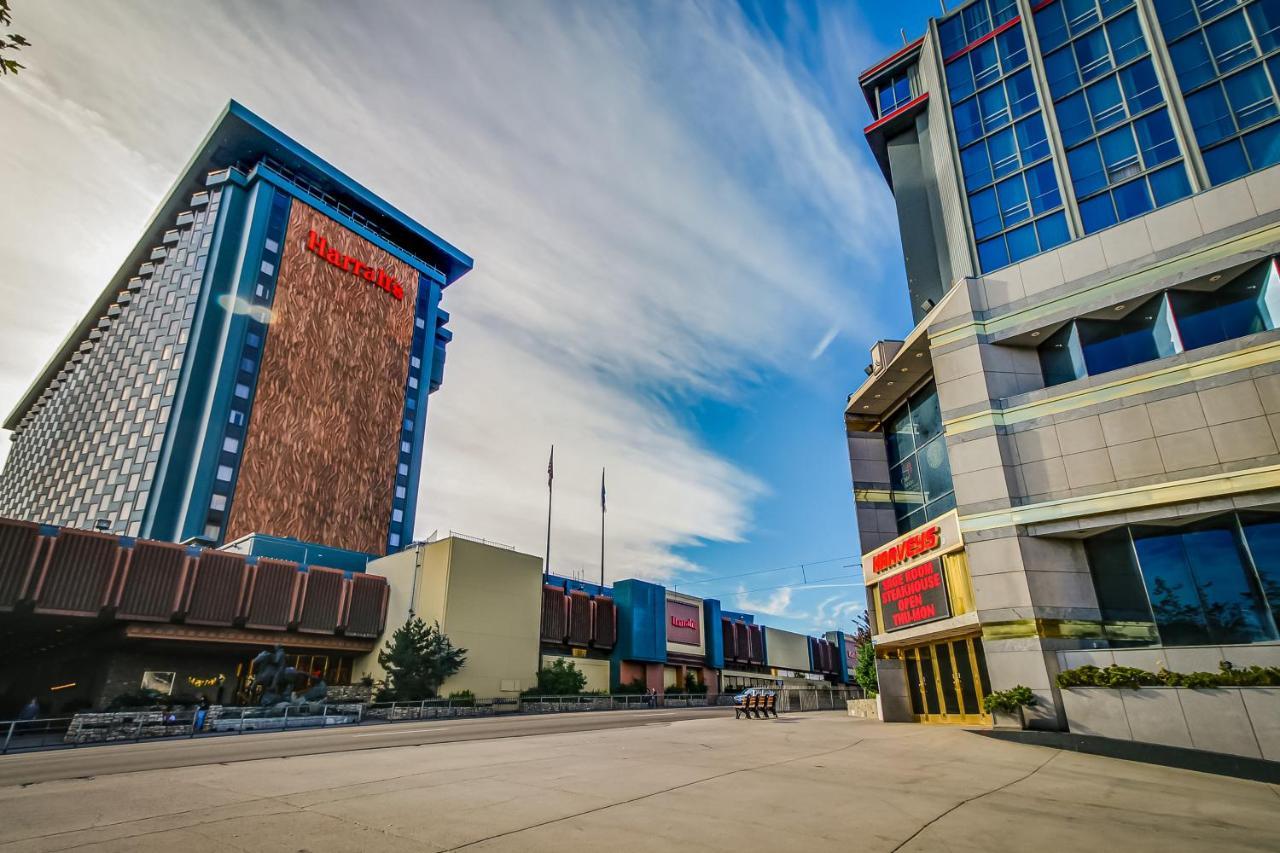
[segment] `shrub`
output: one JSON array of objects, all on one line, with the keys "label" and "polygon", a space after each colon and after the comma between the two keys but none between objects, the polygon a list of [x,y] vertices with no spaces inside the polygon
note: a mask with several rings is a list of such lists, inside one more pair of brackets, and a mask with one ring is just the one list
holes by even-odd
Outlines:
[{"label": "shrub", "polygon": [[524,691],[524,695],[557,695],[576,695],[581,693],[586,684],[587,678],[585,673],[577,669],[575,664],[558,657],[550,667],[545,666],[538,671],[536,686]]},{"label": "shrub", "polygon": [[113,698],[106,707],[106,711],[112,711],[133,709],[168,708],[173,704],[172,697],[154,690],[141,689],[120,694]]},{"label": "shrub", "polygon": [[450,693],[447,698],[452,705],[473,706],[475,703],[475,696],[473,692],[469,690],[463,690]]},{"label": "shrub", "polygon": [[642,678],[636,677],[629,682],[618,685],[615,692],[619,695],[640,695],[647,692],[647,688]]},{"label": "shrub", "polygon": [[1028,686],[1018,685],[1007,690],[993,692],[983,697],[983,709],[989,713],[996,711],[1007,713],[1017,713],[1022,707],[1030,707],[1036,703],[1036,698]]},{"label": "shrub", "polygon": [[869,640],[858,646],[858,655],[854,673],[854,679],[863,690],[867,697],[875,697],[878,692],[878,683],[875,662],[874,648]]},{"label": "shrub", "polygon": [[687,694],[696,695],[706,695],[708,688],[706,684],[696,679],[692,672],[686,672],[683,692]]},{"label": "shrub", "polygon": [[465,666],[467,649],[454,646],[437,623],[428,627],[420,617],[412,616],[394,632],[378,655],[378,662],[386,672],[386,679],[378,697],[379,701],[413,701],[435,698],[441,685]]},{"label": "shrub", "polygon": [[1135,689],[1145,686],[1164,686],[1197,689],[1250,686],[1280,686],[1280,667],[1263,667],[1255,666],[1239,669],[1223,660],[1217,673],[1206,672],[1178,673],[1162,668],[1154,673],[1137,668],[1113,665],[1104,668],[1088,665],[1061,671],[1056,678],[1060,687],[1100,687],[1118,689]]}]

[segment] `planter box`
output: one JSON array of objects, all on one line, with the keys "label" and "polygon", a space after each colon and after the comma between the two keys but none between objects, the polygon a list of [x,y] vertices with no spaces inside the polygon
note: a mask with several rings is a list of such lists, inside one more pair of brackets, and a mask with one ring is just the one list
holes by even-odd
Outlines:
[{"label": "planter box", "polygon": [[1075,733],[1275,760],[1280,760],[1280,688],[1268,687],[1216,688],[1201,689],[1162,687],[1145,687],[1136,690],[1101,688],[1064,688],[1061,692],[1070,730]]},{"label": "planter box", "polygon": [[1025,713],[1020,709],[1017,713],[1012,713],[996,710],[992,711],[993,728],[1003,730],[1022,730],[1026,728]]},{"label": "planter box", "polygon": [[846,701],[846,707],[849,716],[864,719],[879,719],[878,701],[875,699],[851,699]]}]

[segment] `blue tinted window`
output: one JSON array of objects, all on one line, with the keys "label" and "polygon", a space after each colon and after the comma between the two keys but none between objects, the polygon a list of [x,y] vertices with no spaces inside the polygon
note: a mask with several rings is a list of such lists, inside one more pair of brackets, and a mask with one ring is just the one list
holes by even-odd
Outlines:
[{"label": "blue tinted window", "polygon": [[1164,297],[1160,296],[1137,307],[1124,317],[1116,320],[1081,319],[1076,322],[1084,358],[1090,375],[1095,375],[1162,357],[1161,346],[1157,339],[1157,325]]},{"label": "blue tinted window", "polygon": [[1126,179],[1141,170],[1132,130],[1126,127],[1100,137],[1098,141],[1107,178],[1112,183]]},{"label": "blue tinted window", "polygon": [[1030,69],[1025,69],[1011,76],[1006,82],[1006,87],[1008,94],[1008,104],[1014,118],[1020,117],[1037,108],[1038,100],[1035,93],[1034,80]]},{"label": "blue tinted window", "polygon": [[1056,99],[1077,87],[1080,82],[1075,59],[1070,46],[1044,57],[1045,72],[1051,96]]},{"label": "blue tinted window", "polygon": [[1119,65],[1146,53],[1146,46],[1136,12],[1130,11],[1107,22],[1106,29],[1115,63]]},{"label": "blue tinted window", "polygon": [[891,498],[900,532],[905,531],[948,510],[954,504],[944,504],[953,488],[935,385],[930,384],[915,394],[886,421],[884,429],[890,467]]},{"label": "blue tinted window", "polygon": [[1257,131],[1247,134],[1242,138],[1253,169],[1260,169],[1280,162],[1280,122],[1274,122],[1269,125]]},{"label": "blue tinted window", "polygon": [[1217,75],[1210,58],[1202,33],[1197,32],[1170,46],[1170,55],[1177,72],[1181,90],[1185,92],[1213,79]]},{"label": "blue tinted window", "polygon": [[1062,3],[1054,3],[1034,13],[1034,20],[1041,51],[1047,53],[1064,44],[1068,38]]},{"label": "blue tinted window", "polygon": [[1147,115],[1135,121],[1133,125],[1144,166],[1150,168],[1176,158],[1179,154],[1178,148],[1173,129],[1166,110],[1162,109]]},{"label": "blue tinted window", "polygon": [[1028,224],[1012,230],[1006,235],[1007,245],[1011,263],[1015,263],[1033,255],[1038,252],[1038,244],[1034,225]]},{"label": "blue tinted window", "polygon": [[1010,116],[1005,97],[1004,89],[1000,86],[994,86],[979,93],[977,99],[981,115],[982,131],[989,132],[1009,123]]},{"label": "blue tinted window", "polygon": [[1116,76],[1110,76],[1088,87],[1085,92],[1095,129],[1101,131],[1112,126],[1126,118],[1124,106],[1122,102],[1119,83]]},{"label": "blue tinted window", "polygon": [[1027,61],[1027,56],[1025,40],[1021,27],[1015,26],[997,36],[995,40],[998,54],[1001,65],[1007,72],[1016,68]]},{"label": "blue tinted window", "polygon": [[1081,202],[1079,206],[1083,228],[1087,235],[1117,223],[1116,216],[1110,194],[1106,193]]},{"label": "blue tinted window", "polygon": [[946,65],[946,77],[950,100],[955,103],[971,95],[975,90],[970,66],[968,62],[963,60],[958,60]]},{"label": "blue tinted window", "polygon": [[1184,348],[1192,349],[1234,339],[1266,330],[1269,326],[1264,311],[1262,286],[1271,265],[1268,261],[1264,266],[1250,270],[1234,281],[1216,291],[1205,292],[1173,290],[1169,295]]},{"label": "blue tinted window", "polygon": [[1084,544],[1104,626],[1108,623],[1125,623],[1126,629],[1133,623],[1152,623],[1153,619],[1141,573],[1138,568],[1128,530],[1123,528],[1086,539]]},{"label": "blue tinted window", "polygon": [[950,57],[966,45],[967,41],[962,20],[959,14],[939,23],[938,27],[941,52],[944,57]]},{"label": "blue tinted window", "polygon": [[1180,162],[1152,173],[1149,177],[1152,192],[1156,206],[1161,206],[1186,197],[1190,194],[1190,187],[1184,167]]},{"label": "blue tinted window", "polygon": [[980,143],[961,150],[960,154],[966,189],[971,191],[990,183],[992,179],[992,173],[989,160],[985,146]]},{"label": "blue tinted window", "polygon": [[997,232],[1001,229],[1001,221],[994,188],[989,188],[969,197],[970,209],[976,239],[980,240]]},{"label": "blue tinted window", "polygon": [[1067,152],[1068,165],[1076,195],[1082,197],[1104,188],[1107,184],[1106,176],[1103,170],[1101,158],[1096,144],[1091,142]]},{"label": "blue tinted window", "polygon": [[1118,73],[1119,78],[1130,115],[1165,102],[1152,64],[1148,58],[1130,65]]},{"label": "blue tinted window", "polygon": [[1265,596],[1272,610],[1273,621],[1280,617],[1280,518],[1273,513],[1247,513],[1240,516],[1243,533]]},{"label": "blue tinted window", "polygon": [[1080,77],[1082,81],[1088,82],[1111,70],[1112,64],[1108,47],[1103,31],[1099,29],[1078,38],[1073,44]]},{"label": "blue tinted window", "polygon": [[1155,0],[1157,15],[1166,38],[1172,40],[1198,26],[1198,20],[1189,0]]},{"label": "blue tinted window", "polygon": [[1020,165],[1013,128],[1007,128],[989,137],[986,142],[989,154],[993,178],[1000,178],[1017,171]]},{"label": "blue tinted window", "polygon": [[1018,148],[1023,163],[1031,163],[1048,155],[1049,151],[1045,128],[1042,118],[1038,113],[1023,120],[1015,126]]},{"label": "blue tinted window", "polygon": [[1042,371],[1046,384],[1050,386],[1082,378],[1087,374],[1075,335],[1075,324],[1069,323],[1044,341],[1037,349]]},{"label": "blue tinted window", "polygon": [[1061,205],[1061,197],[1051,161],[1046,161],[1026,171],[1025,176],[1027,184],[1029,199],[1033,213],[1038,215]]},{"label": "blue tinted window", "polygon": [[1186,97],[1186,104],[1197,141],[1202,147],[1208,145],[1233,133],[1235,129],[1226,100],[1220,88],[1213,86]]},{"label": "blue tinted window", "polygon": [[979,255],[980,265],[983,271],[990,271],[1007,265],[1009,261],[1003,235],[984,242],[979,242],[977,246]]},{"label": "blue tinted window", "polygon": [[1116,187],[1112,193],[1116,208],[1118,219],[1123,221],[1150,211],[1153,206],[1146,180],[1137,180],[1126,184]]},{"label": "blue tinted window", "polygon": [[1089,138],[1093,133],[1089,109],[1084,92],[1079,92],[1059,102],[1055,108],[1061,136],[1064,144],[1069,147]]},{"label": "blue tinted window", "polygon": [[1074,34],[1081,32],[1094,25],[1100,20],[1094,0],[1062,0],[1067,21],[1070,32]]},{"label": "blue tinted window", "polygon": [[1265,70],[1261,64],[1257,64],[1245,70],[1227,78],[1223,82],[1228,102],[1235,117],[1237,126],[1243,129],[1276,116],[1277,111]]},{"label": "blue tinted window", "polygon": [[1233,69],[1257,56],[1243,12],[1237,12],[1207,26],[1204,32],[1211,54],[1220,74]]},{"label": "blue tinted window", "polygon": [[968,54],[975,85],[979,88],[990,84],[1000,77],[1000,68],[998,62],[995,42],[989,41],[972,49]]},{"label": "blue tinted window", "polygon": [[1247,174],[1248,166],[1243,148],[1239,140],[1234,140],[1203,152],[1204,162],[1211,185],[1216,185],[1229,181]]},{"label": "blue tinted window", "polygon": [[1261,0],[1246,8],[1251,21],[1255,35],[1264,52],[1280,46],[1280,4],[1272,0]]},{"label": "blue tinted window", "polygon": [[1060,211],[1051,215],[1039,219],[1035,224],[1040,243],[1041,251],[1045,251],[1065,243],[1069,240],[1069,233],[1064,213]]},{"label": "blue tinted window", "polygon": [[1000,182],[996,187],[1002,219],[1006,228],[1025,220],[1030,217],[1030,210],[1023,178],[1019,175]]}]

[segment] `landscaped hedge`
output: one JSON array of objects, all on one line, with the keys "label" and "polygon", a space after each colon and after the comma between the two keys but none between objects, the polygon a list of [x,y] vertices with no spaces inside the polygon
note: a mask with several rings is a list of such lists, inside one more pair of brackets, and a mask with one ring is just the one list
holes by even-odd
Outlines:
[{"label": "landscaped hedge", "polygon": [[1140,687],[1173,687],[1196,688],[1269,686],[1280,686],[1280,667],[1266,667],[1252,666],[1242,669],[1234,667],[1230,662],[1222,661],[1219,672],[1175,673],[1162,668],[1157,673],[1133,667],[1113,665],[1104,668],[1088,665],[1062,671],[1057,676],[1058,687],[1099,687],[1121,689],[1136,689]]}]

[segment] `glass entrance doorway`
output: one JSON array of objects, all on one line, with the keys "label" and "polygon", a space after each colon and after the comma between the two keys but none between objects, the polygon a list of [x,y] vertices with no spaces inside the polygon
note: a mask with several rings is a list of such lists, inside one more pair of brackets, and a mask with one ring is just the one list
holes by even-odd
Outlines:
[{"label": "glass entrance doorway", "polygon": [[917,722],[983,725],[990,723],[990,717],[982,708],[982,698],[991,691],[981,639],[977,636],[952,639],[893,651],[889,655],[903,661],[912,712]]}]

